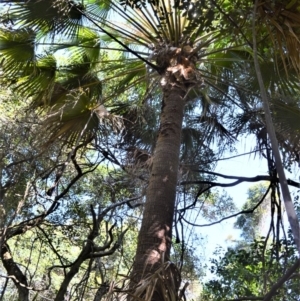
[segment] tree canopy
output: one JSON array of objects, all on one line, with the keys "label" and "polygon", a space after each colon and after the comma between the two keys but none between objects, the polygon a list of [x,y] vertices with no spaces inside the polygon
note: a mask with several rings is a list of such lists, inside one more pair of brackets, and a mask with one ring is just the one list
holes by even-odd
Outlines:
[{"label": "tree canopy", "polygon": [[[286,250],[295,243],[300,252],[297,204],[290,196],[288,186],[299,187],[299,183],[285,179],[285,171],[299,163],[299,104],[300,36],[299,1],[257,1],[121,0],[78,0],[3,0],[0,4],[0,130],[1,180],[0,184],[1,300],[119,300],[123,298],[141,300],[184,300],[188,281],[197,281],[205,272],[196,248],[195,228],[200,222],[215,223],[238,216],[236,223],[243,231],[245,241],[214,262],[216,275],[225,283],[211,281],[203,289],[203,298],[244,300],[248,297],[264,300],[271,298],[289,277],[297,276],[286,267],[299,268],[296,254]],[[217,162],[241,154],[236,142],[244,137],[255,137],[253,152],[267,162],[268,169],[265,174],[254,177],[240,177],[238,169],[227,175],[216,172]],[[228,194],[220,189],[248,182],[264,181],[269,185],[248,198],[249,202],[239,211]],[[264,207],[273,221],[265,240],[250,234],[260,217]],[[286,225],[281,221],[285,205],[291,228],[290,237],[284,236]],[[261,274],[273,273],[264,285],[258,283]],[[249,281],[241,275],[245,267],[254,272]],[[295,284],[291,280],[285,289],[297,295]],[[263,245],[262,258],[252,254]],[[237,285],[227,287],[232,280]],[[271,205],[263,207],[267,199]],[[222,179],[233,180],[224,184]],[[281,245],[290,246],[282,250]]]}]

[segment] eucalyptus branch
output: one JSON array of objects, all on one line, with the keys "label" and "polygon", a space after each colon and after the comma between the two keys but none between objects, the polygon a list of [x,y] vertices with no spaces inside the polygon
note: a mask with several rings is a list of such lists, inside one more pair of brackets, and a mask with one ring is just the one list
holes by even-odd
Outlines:
[{"label": "eucalyptus branch", "polygon": [[[48,235],[43,228],[39,225],[36,227],[42,232],[45,237],[47,241],[50,246],[50,247],[55,254],[59,260],[62,266],[64,266],[64,265],[62,258],[52,243],[51,239],[48,236]],[[64,274],[65,277],[66,275],[66,269],[65,267],[63,268]]]},{"label": "eucalyptus branch", "polygon": [[2,248],[2,244],[4,244],[6,240],[7,233],[9,229],[9,228],[16,217],[19,213],[22,208],[27,197],[29,193],[30,185],[31,187],[31,182],[29,181],[26,186],[26,190],[25,190],[23,198],[18,202],[18,205],[16,210],[9,220],[7,224],[3,230],[0,229],[0,249]]},{"label": "eucalyptus branch", "polygon": [[[50,206],[48,210],[34,217],[11,227],[7,227],[1,234],[1,237],[2,241],[5,241],[4,236],[7,239],[17,235],[22,234],[35,227],[41,224],[45,219],[45,218],[57,209],[59,205],[59,201],[68,191],[72,185],[83,175],[88,172],[84,172],[80,177],[76,176],[71,182],[65,190],[59,195],[55,197],[53,202],[51,206]],[[121,203],[121,204],[129,202],[131,200],[127,200],[122,202]],[[116,204],[112,204],[116,206],[121,205],[118,203]]]},{"label": "eucalyptus branch", "polygon": [[[247,155],[254,153],[260,152],[260,150],[253,150],[255,151],[251,151],[244,153],[228,157],[215,159],[216,160],[211,160],[202,162],[202,164],[207,164],[211,163],[216,162],[227,160],[233,159],[239,157]],[[196,165],[181,165],[182,166],[189,168],[189,166],[193,167],[194,166]],[[192,171],[194,171],[192,167],[191,172]],[[263,150],[265,149],[260,149]],[[197,169],[196,170],[197,172]]]},{"label": "eucalyptus branch", "polygon": [[[260,175],[253,177],[243,177],[231,176],[223,175],[218,173],[207,171],[201,171],[201,172],[210,174],[218,176],[229,179],[236,179],[236,181],[229,183],[221,183],[209,181],[203,181],[199,180],[191,181],[183,181],[178,184],[182,186],[197,184],[204,184],[208,185],[208,188],[204,190],[206,191],[210,189],[210,188],[219,186],[220,187],[231,187],[239,184],[243,182],[250,182],[267,181],[275,183],[279,182],[279,178],[266,175]],[[289,185],[298,188],[300,188],[300,183],[290,179],[287,179],[286,182]],[[202,189],[201,194],[205,191],[203,190]]]},{"label": "eucalyptus branch", "polygon": [[107,251],[99,251],[93,252],[90,254],[90,258],[102,257],[110,255],[114,253],[120,246],[126,233],[129,229],[130,228],[127,228],[120,234],[118,239],[112,247]]},{"label": "eucalyptus branch", "polygon": [[[200,195],[214,187],[232,187],[244,182],[249,182],[268,181],[272,183],[279,183],[279,178],[265,175],[263,175],[252,177],[239,177],[223,175],[215,172],[201,170],[201,172],[210,174],[223,177],[229,179],[236,179],[236,181],[229,183],[221,183],[209,181],[183,181],[178,184],[183,186],[187,185],[190,185],[197,184],[202,186],[199,190],[195,198],[194,202],[190,205],[180,210],[185,210],[194,207]],[[300,187],[300,183],[296,182],[292,180],[288,179],[287,184],[298,188]]]},{"label": "eucalyptus branch", "polygon": [[67,186],[55,199],[56,200],[60,199],[65,195],[68,193],[71,188],[79,179],[85,175],[94,171],[98,166],[98,164],[91,169],[87,171],[79,173],[73,178]]}]

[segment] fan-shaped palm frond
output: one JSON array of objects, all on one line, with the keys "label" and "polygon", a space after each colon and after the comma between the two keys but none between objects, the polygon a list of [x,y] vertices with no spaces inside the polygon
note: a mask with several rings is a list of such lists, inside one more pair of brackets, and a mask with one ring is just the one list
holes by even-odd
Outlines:
[{"label": "fan-shaped palm frond", "polygon": [[[161,72],[176,62],[171,59],[172,55],[180,50],[184,54],[196,59],[193,64],[197,62],[197,57],[204,61],[207,57],[205,53],[217,36],[214,32],[215,28],[212,24],[214,13],[213,7],[209,4],[202,1],[191,6],[185,3],[160,1],[144,5],[136,3],[119,3],[115,1],[104,1],[100,4],[92,1],[85,1],[77,3],[70,1],[32,1],[15,1],[10,9],[10,18],[17,20],[15,27],[9,30],[4,30],[8,41],[18,41],[12,35],[20,34],[21,40],[17,46],[28,45],[28,58],[18,54],[16,50],[23,52],[18,46],[14,52],[10,44],[1,53],[5,58],[8,71],[10,61],[14,63],[16,73],[10,71],[6,73],[14,77],[28,64],[32,67],[25,73],[19,74],[18,83],[14,86],[20,91],[26,91],[27,95],[33,96],[34,101],[38,104],[44,103],[51,107],[51,116],[57,104],[61,104],[67,99],[67,95],[81,89],[91,98],[91,103],[105,103],[110,107],[117,98],[123,102],[128,92],[137,97],[141,97],[145,100],[151,96],[158,93],[158,86]],[[200,67],[195,80],[200,80],[199,85],[194,87],[196,96],[204,85],[201,75]],[[107,18],[109,9],[122,17],[116,23]],[[190,77],[187,65],[182,68],[173,71],[176,76],[181,72],[186,78]],[[31,36],[26,35],[18,29],[21,24]],[[39,51],[47,51],[47,56],[39,56]],[[212,33],[202,34],[208,28],[213,29]],[[202,91],[205,99],[209,100],[208,94]],[[46,16],[42,15],[40,11],[47,11]],[[212,76],[218,77],[216,69]],[[127,6],[124,11],[124,4],[130,5],[133,9]],[[75,127],[71,126],[63,128],[70,129]],[[53,58],[51,66],[49,57]],[[199,18],[193,18],[196,13]],[[47,80],[50,84],[45,87]],[[69,56],[67,60],[63,57]]]},{"label": "fan-shaped palm frond", "polygon": [[46,118],[44,123],[47,131],[51,134],[47,143],[50,143],[58,138],[64,139],[69,144],[74,145],[78,139],[89,140],[103,134],[108,134],[107,131],[111,130],[118,131],[122,130],[122,122],[118,116],[112,115],[112,117],[103,105],[99,106],[96,101],[91,101],[90,95],[83,90],[77,90],[72,90],[63,97],[63,101],[57,103],[53,105]]},{"label": "fan-shaped palm frond", "polygon": [[61,34],[66,33],[75,33],[78,27],[82,22],[82,15],[79,11],[85,7],[81,3],[77,3],[72,1],[62,1],[58,0],[42,1],[38,0],[20,1],[9,1],[5,0],[4,3],[8,3],[7,7],[4,6],[4,15],[6,14],[8,19],[14,20],[14,24],[18,27],[26,26],[38,32],[42,35],[50,33],[57,33]]},{"label": "fan-shaped palm frond", "polygon": [[131,148],[132,146],[136,147],[138,144],[140,149],[141,148],[145,150],[150,153],[153,151],[155,144],[155,138],[157,134],[158,123],[157,114],[155,108],[146,103],[142,103],[134,101],[132,102],[128,101],[127,103],[118,103],[114,104],[110,110],[112,114],[116,114],[123,117],[124,130],[123,131],[123,138],[120,147],[125,148]]},{"label": "fan-shaped palm frond", "polygon": [[298,1],[281,2],[265,1],[259,1],[257,6],[259,10],[257,10],[259,21],[263,23],[269,36],[268,37],[272,42],[274,47],[273,49],[275,57],[280,57],[282,63],[287,74],[293,69],[300,73],[300,58],[299,54],[300,48],[300,17],[297,11],[299,5]]},{"label": "fan-shaped palm frond", "polygon": [[293,99],[278,95],[272,99],[272,116],[274,121],[274,125],[278,141],[286,156],[290,158],[290,161],[295,160],[299,163],[300,153],[300,127],[299,123],[300,115],[300,111],[298,102]]},{"label": "fan-shaped palm frond", "polygon": [[28,72],[28,68],[32,68],[34,64],[35,60],[35,42],[36,34],[33,30],[29,29],[20,29],[14,30],[4,29],[0,29],[0,40],[1,62],[1,68],[8,78],[14,76],[21,76],[23,74]]}]

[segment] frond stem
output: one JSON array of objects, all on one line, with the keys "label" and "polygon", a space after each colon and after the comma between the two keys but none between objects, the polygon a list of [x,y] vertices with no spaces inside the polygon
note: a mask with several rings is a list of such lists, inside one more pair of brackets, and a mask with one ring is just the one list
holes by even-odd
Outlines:
[{"label": "frond stem", "polygon": [[141,56],[126,45],[122,42],[116,38],[115,38],[113,34],[109,33],[108,31],[103,28],[82,10],[75,6],[74,6],[77,11],[83,15],[92,23],[104,33],[106,34],[116,42],[128,51],[145,63],[155,70],[160,74],[162,72],[158,66],[150,62]]}]

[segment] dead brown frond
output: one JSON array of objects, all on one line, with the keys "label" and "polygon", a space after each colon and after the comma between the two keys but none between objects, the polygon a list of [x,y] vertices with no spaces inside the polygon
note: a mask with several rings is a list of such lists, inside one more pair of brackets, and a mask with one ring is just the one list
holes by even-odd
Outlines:
[{"label": "dead brown frond", "polygon": [[112,283],[108,293],[104,301],[121,301],[125,300],[136,301],[150,301],[154,300],[167,301],[176,301],[185,300],[185,291],[188,285],[188,283],[185,284],[182,289],[179,289],[180,284],[181,280],[180,272],[172,262],[165,262],[154,272],[150,275],[142,279],[138,284],[133,287],[130,281],[129,277],[125,277],[123,280],[118,283]]}]

